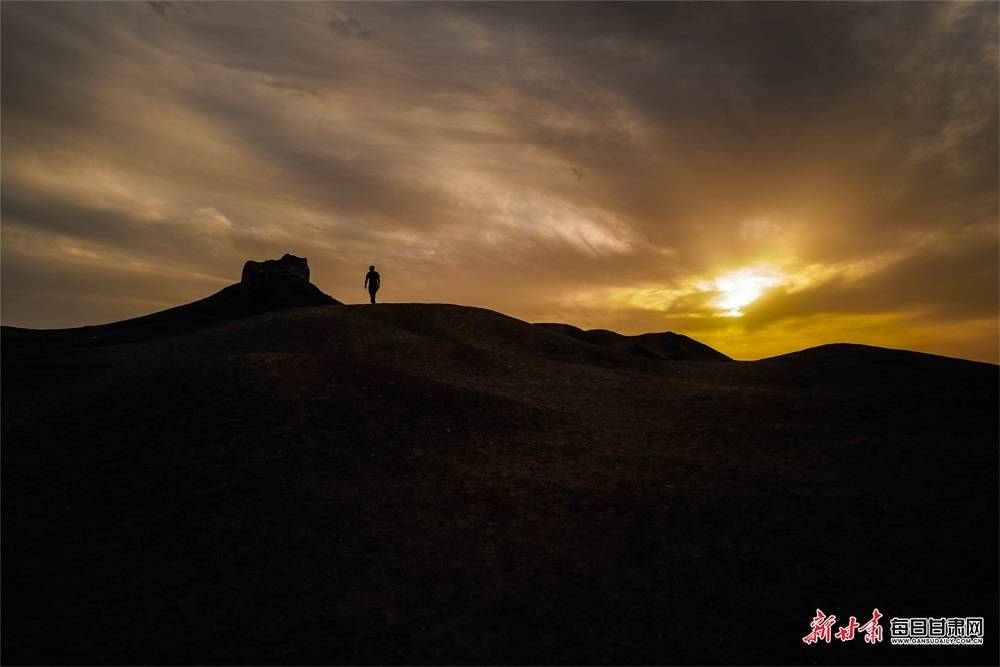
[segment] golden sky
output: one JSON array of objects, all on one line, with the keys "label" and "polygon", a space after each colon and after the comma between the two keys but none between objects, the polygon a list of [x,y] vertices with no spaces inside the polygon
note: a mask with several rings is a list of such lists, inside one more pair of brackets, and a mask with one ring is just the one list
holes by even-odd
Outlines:
[{"label": "golden sky", "polygon": [[382,300],[475,304],[530,321],[556,321],[629,333],[672,330],[692,336],[738,359],[759,358],[829,342],[858,342],[997,362],[998,352],[998,9],[997,3],[610,3],[606,4],[28,3],[2,2],[2,321],[9,326],[60,327],[120,320],[198,299],[238,280],[243,262],[293,254],[308,257],[314,284],[343,302],[365,302],[364,273],[374,263],[383,276]]}]

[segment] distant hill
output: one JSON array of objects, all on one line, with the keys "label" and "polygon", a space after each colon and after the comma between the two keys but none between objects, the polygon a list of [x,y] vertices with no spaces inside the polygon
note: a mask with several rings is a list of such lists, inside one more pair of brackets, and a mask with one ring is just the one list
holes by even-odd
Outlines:
[{"label": "distant hill", "polygon": [[10,664],[809,664],[838,662],[996,664],[997,645],[908,647],[850,642],[807,646],[801,641],[818,606],[838,618],[871,616],[982,615],[996,628],[998,572],[997,366],[915,353],[838,344],[755,362],[702,363],[712,352],[685,337],[603,335],[606,345],[486,310],[438,303],[288,307],[326,297],[294,281],[248,302],[236,285],[197,303],[116,324],[59,331],[2,328],[2,464],[3,659]]},{"label": "distant hill", "polygon": [[706,345],[686,336],[671,332],[645,334],[629,336],[602,329],[583,330],[572,325],[556,323],[538,323],[537,325],[592,344],[646,357],[676,361],[731,361],[730,357]]}]

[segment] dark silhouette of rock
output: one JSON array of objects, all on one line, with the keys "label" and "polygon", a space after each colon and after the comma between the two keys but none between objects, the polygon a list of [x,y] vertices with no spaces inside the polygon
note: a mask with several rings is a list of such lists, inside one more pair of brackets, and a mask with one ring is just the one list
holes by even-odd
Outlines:
[{"label": "dark silhouette of rock", "polygon": [[309,283],[310,275],[307,259],[298,257],[287,253],[277,260],[267,260],[260,262],[251,260],[246,262],[242,270],[241,284],[257,284],[277,279],[284,279],[288,276],[297,277]]},{"label": "dark silhouette of rock", "polygon": [[538,326],[597,345],[645,357],[676,361],[731,361],[730,357],[712,348],[689,337],[672,332],[652,333],[630,336],[603,329],[583,330],[572,325],[557,323],[537,323]]},{"label": "dark silhouette of rock", "polygon": [[236,308],[236,316],[276,310],[285,308],[330,305],[340,305],[340,302],[325,294],[309,281],[310,272],[306,258],[302,258],[287,253],[278,260],[249,261],[244,264],[240,284],[232,286],[240,288],[235,291],[243,308]]}]

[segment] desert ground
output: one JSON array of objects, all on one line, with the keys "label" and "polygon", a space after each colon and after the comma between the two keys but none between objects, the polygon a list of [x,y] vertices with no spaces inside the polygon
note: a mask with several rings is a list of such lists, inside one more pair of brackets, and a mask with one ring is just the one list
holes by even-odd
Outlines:
[{"label": "desert ground", "polygon": [[[571,328],[535,325],[484,309],[438,303],[305,306],[215,319],[203,308],[99,327],[52,331],[4,328],[2,377],[3,659],[6,664],[328,664],[332,663],[739,664],[996,664],[998,616],[998,366],[903,351],[837,343],[751,363],[686,355],[702,348],[665,337],[603,344]],[[804,644],[815,609],[865,622],[878,607],[885,627],[893,616],[983,616],[987,645],[910,647],[862,641]]]}]

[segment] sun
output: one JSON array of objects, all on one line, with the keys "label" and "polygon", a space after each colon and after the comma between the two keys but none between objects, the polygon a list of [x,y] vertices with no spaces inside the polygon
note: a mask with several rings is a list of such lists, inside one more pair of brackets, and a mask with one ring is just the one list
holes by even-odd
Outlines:
[{"label": "sun", "polygon": [[710,288],[720,294],[711,305],[718,309],[723,311],[723,315],[730,317],[739,317],[743,315],[742,308],[756,300],[765,289],[784,283],[783,279],[772,272],[754,269],[744,269],[724,274],[711,281]]}]

